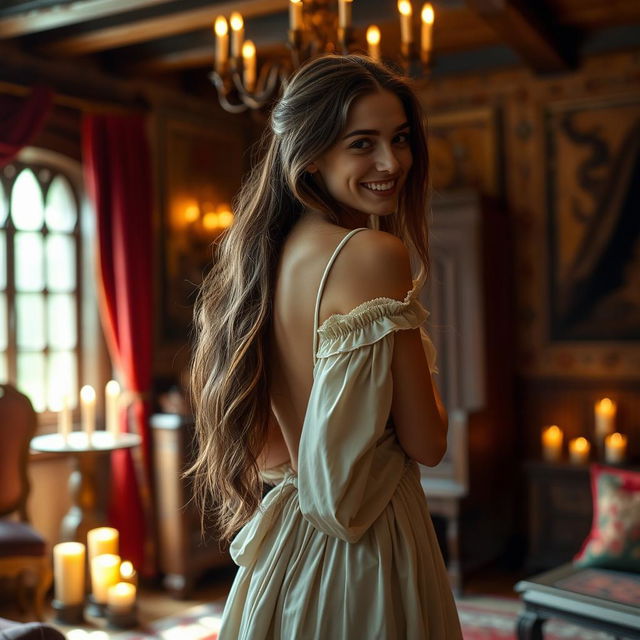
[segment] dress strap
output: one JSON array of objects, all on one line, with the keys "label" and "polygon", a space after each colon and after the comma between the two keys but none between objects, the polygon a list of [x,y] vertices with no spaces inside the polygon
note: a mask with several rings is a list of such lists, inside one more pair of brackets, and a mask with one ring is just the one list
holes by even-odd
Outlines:
[{"label": "dress strap", "polygon": [[315,367],[318,338],[318,320],[320,304],[321,299],[325,285],[327,279],[332,266],[341,249],[352,236],[359,231],[368,229],[366,227],[360,227],[352,230],[345,235],[335,249],[326,266],[318,289],[316,300],[314,315],[313,346],[313,362]]}]

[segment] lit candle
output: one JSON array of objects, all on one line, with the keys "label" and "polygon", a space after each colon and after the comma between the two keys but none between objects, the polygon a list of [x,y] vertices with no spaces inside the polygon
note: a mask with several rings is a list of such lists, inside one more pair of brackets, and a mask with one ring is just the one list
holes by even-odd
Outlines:
[{"label": "lit candle", "polygon": [[94,600],[100,604],[107,604],[108,589],[119,582],[120,556],[112,554],[103,554],[93,558],[90,565],[92,592]]},{"label": "lit candle", "polygon": [[137,573],[134,568],[130,561],[125,561],[121,563],[120,570],[120,581],[122,582],[129,583],[133,585],[137,585]]},{"label": "lit candle", "polygon": [[345,29],[351,26],[352,10],[352,0],[339,0],[339,28]]},{"label": "lit candle", "polygon": [[224,72],[228,59],[229,52],[228,35],[228,26],[227,21],[224,16],[218,16],[215,21],[214,26],[216,37],[216,56],[215,61],[216,71],[220,74]]},{"label": "lit candle", "polygon": [[95,430],[96,416],[96,397],[95,390],[90,385],[86,385],[81,388],[80,392],[81,408],[82,428],[87,435],[89,444],[91,444],[92,437]]},{"label": "lit candle", "polygon": [[65,395],[62,400],[62,405],[58,414],[58,432],[63,438],[66,444],[68,437],[72,430],[72,416],[69,396]]},{"label": "lit candle", "polygon": [[600,443],[604,441],[605,436],[615,432],[615,420],[617,409],[617,404],[608,398],[604,398],[595,404],[595,434],[597,439]]},{"label": "lit candle", "polygon": [[366,39],[368,44],[368,48],[369,56],[376,61],[380,61],[380,44],[381,36],[379,28],[375,25],[372,25],[368,27],[366,34]]},{"label": "lit candle", "polygon": [[406,45],[407,45],[413,41],[412,30],[412,6],[409,0],[398,0],[398,9],[400,14],[401,28],[401,42]]},{"label": "lit candle", "polygon": [[627,437],[617,432],[605,437],[605,462],[611,464],[619,464],[624,462],[626,457]]},{"label": "lit candle", "polygon": [[117,555],[119,552],[119,533],[115,528],[109,527],[100,527],[88,531],[87,535],[88,553],[89,564],[93,558],[103,554],[108,554]]},{"label": "lit candle", "polygon": [[543,456],[546,461],[559,461],[562,455],[563,433],[561,429],[556,425],[552,425],[542,431],[542,436]]},{"label": "lit candle", "polygon": [[230,24],[232,32],[232,56],[236,58],[241,56],[244,37],[244,26],[243,19],[240,13],[236,12],[233,12],[230,17]]},{"label": "lit candle", "polygon": [[290,29],[294,31],[302,29],[303,23],[303,7],[302,0],[290,0],[289,10],[290,24]]},{"label": "lit candle", "polygon": [[590,443],[585,437],[579,437],[578,438],[570,440],[569,447],[570,461],[574,464],[584,464],[589,461],[590,447]]},{"label": "lit candle", "polygon": [[136,587],[132,584],[124,582],[118,582],[108,588],[106,602],[111,612],[119,614],[129,613],[134,608],[136,596]]},{"label": "lit candle", "polygon": [[118,422],[119,414],[120,386],[117,381],[111,380],[106,384],[105,391],[105,404],[106,424],[107,432],[111,434],[115,437],[119,434],[119,427]]},{"label": "lit candle", "polygon": [[253,91],[255,87],[256,77],[256,49],[254,44],[251,40],[247,40],[242,47],[243,66],[244,74],[244,82],[245,86],[248,91]]},{"label": "lit candle", "polygon": [[54,593],[55,599],[64,606],[83,604],[85,593],[85,546],[78,542],[65,542],[53,546]]},{"label": "lit candle", "polygon": [[423,5],[421,13],[422,26],[421,33],[421,56],[424,63],[428,62],[431,53],[432,45],[432,31],[434,19],[434,11],[430,2]]}]

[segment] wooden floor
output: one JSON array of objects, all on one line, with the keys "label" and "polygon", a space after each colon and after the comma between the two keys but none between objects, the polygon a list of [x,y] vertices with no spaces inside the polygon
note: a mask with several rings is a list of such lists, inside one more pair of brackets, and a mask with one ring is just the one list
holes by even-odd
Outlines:
[{"label": "wooden floor", "polygon": [[[227,595],[235,574],[234,568],[229,568],[207,574],[199,583],[191,598],[184,600],[173,599],[158,583],[146,584],[140,588],[138,602],[140,623],[143,624],[167,617],[177,615],[185,610],[200,604],[223,600]],[[463,598],[473,598],[484,596],[514,598],[513,585],[524,576],[520,573],[508,571],[498,568],[488,568],[470,577],[466,583]],[[20,612],[12,598],[7,585],[4,585],[4,590],[0,590],[0,617],[22,621],[33,620],[33,612]],[[44,615],[47,622],[53,622],[53,612],[49,605]],[[62,631],[67,632],[70,628],[57,625]]]}]

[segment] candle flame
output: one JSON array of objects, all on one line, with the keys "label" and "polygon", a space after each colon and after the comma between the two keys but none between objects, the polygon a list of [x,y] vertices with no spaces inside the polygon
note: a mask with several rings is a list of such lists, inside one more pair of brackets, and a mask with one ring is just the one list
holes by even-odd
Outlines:
[{"label": "candle flame", "polygon": [[376,25],[372,25],[367,28],[366,37],[367,43],[370,45],[376,45],[380,43],[381,38],[381,34],[379,29]]},{"label": "candle flame", "polygon": [[242,58],[246,59],[255,57],[256,53],[256,49],[255,45],[250,39],[244,42],[242,49]]},{"label": "candle flame", "polygon": [[228,32],[228,26],[227,21],[224,16],[218,16],[215,21],[215,27],[214,27],[216,35],[220,37],[226,35]]},{"label": "candle flame", "polygon": [[577,437],[573,442],[574,449],[579,451],[583,451],[588,450],[590,446],[588,440],[584,437]]},{"label": "candle flame", "polygon": [[610,398],[606,397],[605,396],[598,404],[599,408],[603,411],[610,411],[614,409],[616,405],[615,404]]},{"label": "candle flame", "polygon": [[421,18],[423,22],[429,24],[433,24],[434,20],[434,11],[433,7],[431,3],[427,3],[423,6],[421,14]]},{"label": "candle flame", "polygon": [[409,0],[398,0],[398,9],[401,14],[405,16],[412,16],[412,6]]},{"label": "candle flame", "polygon": [[232,31],[238,31],[242,29],[244,25],[243,19],[240,13],[236,12],[233,12],[230,17],[230,23]]},{"label": "candle flame", "polygon": [[119,394],[121,390],[119,383],[115,380],[109,380],[106,385],[105,390],[108,395],[114,395],[114,396]]},{"label": "candle flame", "polygon": [[620,446],[627,443],[627,437],[620,433],[616,432],[606,437],[606,439],[610,444]]},{"label": "candle flame", "polygon": [[291,4],[301,4],[302,2],[302,0],[290,0]]},{"label": "candle flame", "polygon": [[125,578],[129,578],[133,575],[134,571],[132,563],[129,561],[123,561],[120,568],[120,573],[121,577]]},{"label": "candle flame", "polygon": [[81,388],[80,393],[81,400],[86,403],[95,401],[96,395],[95,391],[92,386],[86,385]]},{"label": "candle flame", "polygon": [[135,587],[128,583],[124,582],[120,582],[110,588],[117,594],[122,595],[126,595],[134,592]]}]

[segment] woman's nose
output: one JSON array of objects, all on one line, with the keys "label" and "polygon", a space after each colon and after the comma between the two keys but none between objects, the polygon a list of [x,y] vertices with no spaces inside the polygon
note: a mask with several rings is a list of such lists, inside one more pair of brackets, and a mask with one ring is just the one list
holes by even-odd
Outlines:
[{"label": "woman's nose", "polygon": [[399,163],[393,150],[390,146],[382,145],[380,147],[379,153],[376,159],[376,169],[379,171],[385,171],[392,174],[398,171],[399,167]]}]

